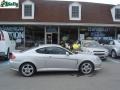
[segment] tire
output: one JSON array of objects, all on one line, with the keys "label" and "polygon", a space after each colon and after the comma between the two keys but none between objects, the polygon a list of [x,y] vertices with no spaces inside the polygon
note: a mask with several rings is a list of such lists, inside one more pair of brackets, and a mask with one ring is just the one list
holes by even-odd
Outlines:
[{"label": "tire", "polygon": [[86,62],[81,63],[79,67],[79,72],[85,75],[87,75],[93,73],[94,69],[94,64],[93,63],[89,61],[84,61]]},{"label": "tire", "polygon": [[21,65],[19,71],[21,74],[22,75],[26,77],[30,77],[31,76],[35,73],[36,69],[34,65],[31,63],[25,63]]},{"label": "tire", "polygon": [[117,58],[117,55],[115,51],[113,50],[112,49],[111,56],[113,58]]}]

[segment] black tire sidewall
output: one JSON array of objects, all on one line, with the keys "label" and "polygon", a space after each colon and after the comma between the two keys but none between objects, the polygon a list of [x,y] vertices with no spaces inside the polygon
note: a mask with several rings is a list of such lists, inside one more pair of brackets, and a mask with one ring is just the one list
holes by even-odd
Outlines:
[{"label": "black tire sidewall", "polygon": [[[112,58],[117,58],[117,55],[114,49],[111,53],[111,56]],[[114,56],[112,55],[114,51],[115,55],[116,56],[112,57]]]}]

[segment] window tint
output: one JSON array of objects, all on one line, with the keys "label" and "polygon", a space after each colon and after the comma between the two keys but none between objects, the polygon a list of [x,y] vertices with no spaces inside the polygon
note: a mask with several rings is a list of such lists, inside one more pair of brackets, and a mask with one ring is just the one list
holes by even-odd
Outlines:
[{"label": "window tint", "polygon": [[38,53],[45,54],[45,48],[39,48],[41,49],[37,49],[36,52]]},{"label": "window tint", "polygon": [[66,54],[67,51],[64,49],[57,47],[46,47],[46,54]]}]

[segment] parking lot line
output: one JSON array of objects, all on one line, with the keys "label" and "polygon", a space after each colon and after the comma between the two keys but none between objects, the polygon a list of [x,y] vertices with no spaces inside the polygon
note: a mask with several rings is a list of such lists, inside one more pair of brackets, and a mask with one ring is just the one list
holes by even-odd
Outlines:
[{"label": "parking lot line", "polygon": [[110,59],[112,60],[109,60],[115,63],[120,63],[120,61]]}]

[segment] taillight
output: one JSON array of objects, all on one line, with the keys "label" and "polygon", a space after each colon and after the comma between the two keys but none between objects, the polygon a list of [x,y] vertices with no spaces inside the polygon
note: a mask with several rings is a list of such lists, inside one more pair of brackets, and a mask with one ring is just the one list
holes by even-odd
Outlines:
[{"label": "taillight", "polygon": [[10,59],[13,60],[16,58],[14,54],[12,53],[10,53],[9,56]]},{"label": "taillight", "polygon": [[1,30],[1,40],[5,40],[3,32]]},{"label": "taillight", "polygon": [[0,35],[0,41],[1,39],[1,33]]}]

